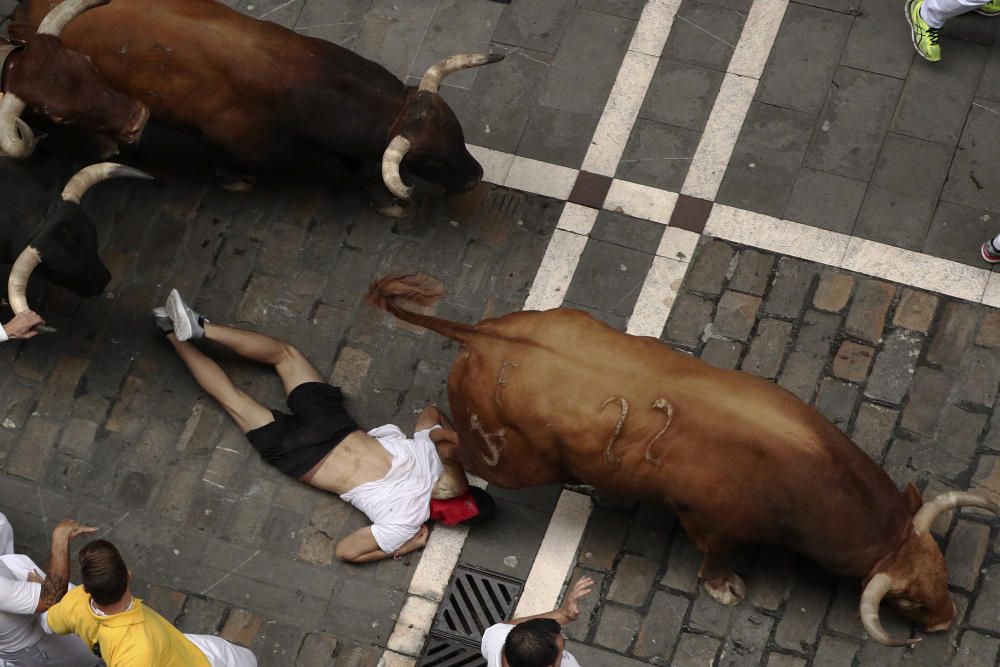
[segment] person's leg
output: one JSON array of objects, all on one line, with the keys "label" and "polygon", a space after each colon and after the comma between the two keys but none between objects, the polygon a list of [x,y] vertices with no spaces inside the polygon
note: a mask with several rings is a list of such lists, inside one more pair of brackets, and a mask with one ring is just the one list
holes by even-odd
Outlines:
[{"label": "person's leg", "polygon": [[981,247],[981,255],[984,260],[991,264],[1000,263],[1000,233],[998,235],[984,242]]},{"label": "person's leg", "polygon": [[[906,19],[911,29],[911,38],[913,46],[919,55],[928,61],[936,62],[941,59],[940,37],[939,30],[941,24],[934,26],[929,24],[924,16],[925,4],[928,0],[906,0],[904,7]],[[949,2],[954,0],[939,0],[943,2]]]},{"label": "person's leg", "polygon": [[47,661],[43,663],[45,667],[98,667],[105,664],[91,652],[83,640],[76,635],[47,635],[36,645],[47,655]]},{"label": "person's leg", "polygon": [[920,9],[920,17],[931,27],[937,29],[942,28],[947,20],[968,12],[979,9],[983,5],[987,4],[987,0],[924,0]]}]

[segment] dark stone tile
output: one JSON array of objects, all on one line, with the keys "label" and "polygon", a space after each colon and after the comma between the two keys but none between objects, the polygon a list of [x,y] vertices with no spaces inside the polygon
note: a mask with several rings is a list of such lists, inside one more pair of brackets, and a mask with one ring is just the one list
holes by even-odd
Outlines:
[{"label": "dark stone tile", "polygon": [[941,199],[978,209],[1000,211],[1000,172],[995,167],[995,158],[1000,152],[1000,135],[996,131],[996,124],[1000,109],[1000,104],[986,100],[975,100],[969,113],[958,149],[955,153]]},{"label": "dark stone tile", "polygon": [[866,182],[803,167],[800,171],[791,193],[784,217],[804,224],[850,235],[852,232],[868,186]]},{"label": "dark stone tile", "polygon": [[569,22],[544,86],[540,101],[544,105],[565,111],[599,116],[602,112],[635,27],[635,21],[579,9]]},{"label": "dark stone tile", "polygon": [[699,132],[703,131],[724,77],[724,73],[719,71],[678,62],[667,58],[661,58],[649,86],[638,117]]},{"label": "dark stone tile", "polygon": [[663,56],[679,61],[725,72],[741,34],[746,15],[737,11],[699,0],[683,0],[675,18],[663,52]]},{"label": "dark stone tile", "polygon": [[[457,53],[470,52],[481,52],[487,50],[493,33],[504,9],[500,4],[488,2],[469,3],[462,0],[439,0],[432,19],[421,44],[408,70],[409,80],[419,80],[431,66]],[[477,67],[462,70],[449,75],[442,85],[470,89],[484,68]]]},{"label": "dark stone tile", "polygon": [[[900,102],[893,121],[892,131],[910,136],[951,146],[957,145],[988,55],[988,49],[984,46],[958,40],[945,40],[941,42],[942,52],[948,54],[938,63],[920,62],[912,68],[904,86]],[[928,91],[935,91],[929,96]]]},{"label": "dark stone tile", "polygon": [[574,168],[580,167],[586,154],[599,119],[599,114],[587,115],[563,110],[539,104],[533,110],[517,148],[517,155]]},{"label": "dark stone tile", "polygon": [[639,251],[648,252],[657,247],[663,232],[663,226],[658,223],[634,218],[621,214],[608,211],[601,211],[598,216],[590,235],[591,239],[606,242]]},{"label": "dark stone tile", "polygon": [[921,249],[926,254],[951,260],[968,265],[980,267],[984,266],[980,253],[981,242],[997,234],[998,216],[987,211],[974,209],[947,202],[940,201]]},{"label": "dark stone tile", "polygon": [[590,240],[586,246],[566,295],[566,301],[595,308],[625,318],[630,316],[652,261],[652,255],[602,241]]},{"label": "dark stone tile", "polygon": [[583,8],[614,15],[634,19],[639,18],[646,3],[645,0],[578,0],[578,5]]},{"label": "dark stone tile", "polygon": [[902,3],[888,2],[881,0],[860,0],[860,10],[855,18],[845,47],[841,64],[861,70],[905,79],[912,62],[921,59],[913,50],[909,26],[902,15]]},{"label": "dark stone tile", "polygon": [[489,530],[471,531],[461,553],[460,562],[524,580],[527,576],[547,526],[549,518],[548,513],[500,499],[497,503],[497,516],[491,521]]},{"label": "dark stone tile", "polygon": [[361,30],[365,16],[371,4],[371,0],[347,0],[337,3],[305,3],[297,20],[295,30],[301,34],[333,42],[346,48],[352,48]]},{"label": "dark stone tile", "polygon": [[569,201],[586,207],[601,209],[612,183],[612,179],[606,176],[582,171],[577,175],[577,179],[569,196]]},{"label": "dark stone tile", "polygon": [[814,117],[804,113],[753,101],[751,105],[715,201],[744,209],[780,217],[784,212],[814,125]]},{"label": "dark stone tile", "polygon": [[1000,101],[1000,42],[996,42],[990,50],[986,61],[984,65],[982,76],[977,91],[976,96],[987,100]]},{"label": "dark stone tile", "polygon": [[921,248],[932,217],[935,205],[952,157],[953,150],[941,145],[890,133],[883,148],[866,198],[855,227],[856,236],[912,250]]},{"label": "dark stone tile", "polygon": [[898,101],[902,86],[899,80],[886,76],[840,67],[837,71],[804,160],[804,166],[863,181],[869,180],[875,166],[879,151]]},{"label": "dark stone tile", "polygon": [[556,52],[564,31],[574,12],[574,0],[521,0],[506,7],[493,36],[495,41],[552,54]]},{"label": "dark stone tile", "polygon": [[669,226],[690,231],[701,234],[705,227],[713,206],[713,202],[685,195],[680,194],[669,222]]},{"label": "dark stone tile", "polygon": [[698,346],[705,327],[712,319],[715,304],[711,301],[689,293],[685,293],[678,297],[674,304],[664,331],[663,341],[693,348]]},{"label": "dark stone tile", "polygon": [[[998,26],[996,22],[971,11],[965,14],[950,19],[941,30],[942,37],[956,39],[983,45],[989,47],[994,43]],[[942,52],[947,54],[950,59],[952,51],[943,47]]]},{"label": "dark stone tile", "polygon": [[822,106],[852,23],[851,16],[794,3],[789,3],[754,99],[758,101],[814,114],[818,112]]},{"label": "dark stone tile", "polygon": [[694,131],[663,124],[653,121],[638,119],[634,126],[618,167],[616,177],[626,180],[673,191],[680,191],[701,137],[700,133]]}]

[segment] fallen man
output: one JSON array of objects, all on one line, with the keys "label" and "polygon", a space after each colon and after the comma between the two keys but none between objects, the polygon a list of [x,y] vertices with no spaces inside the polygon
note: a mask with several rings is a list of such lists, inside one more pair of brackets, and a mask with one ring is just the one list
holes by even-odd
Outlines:
[{"label": "fallen man", "polygon": [[[424,547],[429,533],[424,523],[431,517],[452,524],[484,521],[493,515],[493,501],[484,491],[470,486],[455,453],[459,445],[454,429],[439,409],[428,405],[418,417],[412,440],[394,425],[385,425],[365,433],[345,410],[340,389],[327,384],[312,364],[293,346],[263,334],[208,322],[186,305],[177,291],[172,289],[165,308],[153,310],[159,327],[201,387],[221,404],[265,460],[285,474],[317,488],[337,494],[367,515],[373,525],[355,531],[338,542],[334,550],[339,559],[359,563],[399,557]],[[235,386],[220,366],[189,341],[201,338],[213,341],[248,359],[273,366],[283,383],[291,415],[269,409]]]}]

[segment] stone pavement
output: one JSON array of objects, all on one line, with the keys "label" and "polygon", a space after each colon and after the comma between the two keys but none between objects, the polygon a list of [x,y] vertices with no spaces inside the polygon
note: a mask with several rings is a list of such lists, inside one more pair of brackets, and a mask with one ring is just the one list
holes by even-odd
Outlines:
[{"label": "stone pavement", "polygon": [[[929,291],[927,287],[991,303],[984,270],[932,263],[935,256],[975,267],[979,242],[990,234],[997,188],[984,164],[992,154],[997,22],[971,15],[948,25],[944,62],[929,66],[913,54],[897,0],[513,0],[510,4],[481,0],[230,0],[240,10],[355,49],[412,82],[437,58],[459,51],[492,50],[508,54],[501,64],[449,76],[442,90],[486,160],[488,184],[463,198],[424,188],[414,217],[397,223],[380,218],[345,188],[271,178],[248,197],[219,192],[206,175],[162,172],[163,184],[108,183],[88,198],[114,279],[105,298],[82,301],[35,281],[31,299],[61,333],[0,349],[0,509],[12,519],[22,549],[41,560],[53,522],[68,514],[93,522],[124,548],[142,596],[187,631],[217,632],[254,648],[265,665],[374,665],[388,643],[421,555],[362,568],[334,561],[331,546],[364,519],[338,500],[283,478],[263,464],[221,412],[198,391],[148,322],[147,311],[176,284],[211,318],[257,327],[291,339],[345,390],[361,424],[395,421],[406,430],[426,401],[445,403],[444,386],[455,345],[377,314],[359,302],[369,279],[391,271],[427,269],[451,288],[437,312],[465,322],[539,303],[583,308],[619,328],[648,333],[716,364],[740,368],[776,380],[819,408],[889,470],[898,483],[916,480],[927,495],[949,488],[974,488],[1000,496],[1000,431],[993,426],[1000,330],[996,310]],[[582,619],[570,629],[572,650],[589,665],[704,664],[774,665],[995,664],[1000,643],[1000,556],[993,519],[968,511],[939,525],[962,623],[912,649],[889,649],[866,642],[855,618],[858,590],[775,548],[745,549],[737,559],[752,596],[735,610],[718,607],[694,585],[698,558],[669,512],[598,496],[576,562],[602,583]],[[496,491],[501,511],[494,525],[471,532],[461,547],[459,562],[527,580],[561,490]],[[281,388],[268,371],[227,360],[241,387],[277,407]],[[848,240],[883,242],[847,270]],[[721,240],[736,233],[766,250]],[[0,17],[15,3],[0,0]]]}]

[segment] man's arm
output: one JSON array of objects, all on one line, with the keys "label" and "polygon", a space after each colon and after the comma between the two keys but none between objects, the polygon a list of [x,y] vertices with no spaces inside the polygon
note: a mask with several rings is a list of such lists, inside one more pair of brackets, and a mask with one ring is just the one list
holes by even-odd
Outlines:
[{"label": "man's arm", "polygon": [[96,528],[85,526],[71,519],[65,519],[53,530],[51,552],[45,579],[40,581],[42,588],[37,607],[35,613],[44,612],[58,602],[67,592],[70,570],[69,547],[71,539],[80,535],[96,532]]},{"label": "man's arm", "polygon": [[335,553],[338,559],[348,562],[357,563],[363,563],[399,557],[420,549],[426,544],[429,532],[426,526],[422,526],[417,533],[393,553],[385,552],[379,547],[370,526],[358,530],[348,535],[338,542],[335,548]]},{"label": "man's arm", "polygon": [[5,325],[0,326],[0,343],[10,339],[24,339],[31,338],[38,335],[38,331],[34,331],[34,327],[44,324],[44,320],[36,313],[30,310],[18,314]]},{"label": "man's arm", "polygon": [[580,613],[579,606],[579,601],[591,591],[594,583],[590,577],[580,577],[569,589],[566,594],[562,605],[552,611],[527,617],[511,619],[508,624],[516,625],[531,620],[542,618],[553,619],[561,625],[565,625],[577,619]]}]

